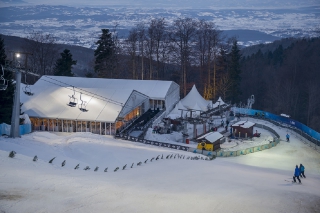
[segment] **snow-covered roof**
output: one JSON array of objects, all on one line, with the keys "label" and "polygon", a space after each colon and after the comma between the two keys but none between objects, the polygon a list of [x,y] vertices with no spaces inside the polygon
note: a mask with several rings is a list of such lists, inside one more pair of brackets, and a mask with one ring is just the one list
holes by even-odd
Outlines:
[{"label": "snow-covered roof", "polygon": [[183,110],[183,114],[182,116],[184,117],[186,113],[185,109],[186,110],[187,110],[182,104],[180,100],[175,106],[174,108],[167,117],[173,119],[177,119],[175,118],[181,117],[181,113]]},{"label": "snow-covered roof", "polygon": [[[186,109],[198,110],[207,111],[208,109],[208,105],[210,102],[206,100],[201,96],[196,88],[196,86],[194,85],[191,90],[181,101],[184,107],[188,108]],[[195,105],[197,104],[198,106]],[[197,108],[194,108],[195,107]]]},{"label": "snow-covered roof", "polygon": [[198,140],[205,138],[207,140],[212,143],[222,138],[224,136],[218,132],[210,132],[202,136],[197,139]]},{"label": "snow-covered roof", "polygon": [[[42,76],[31,88],[34,95],[28,96],[21,92],[21,102],[24,103],[21,109],[31,117],[54,118],[76,120],[88,120],[108,122],[114,122],[121,111],[123,112],[124,105],[127,113],[129,108],[134,108],[143,102],[147,97],[158,100],[165,100],[168,91],[171,85],[176,83],[169,81],[145,80],[110,79],[73,77],[55,76]],[[82,99],[87,102],[87,106],[88,112],[82,112],[76,107],[72,107],[66,106],[70,99],[69,96],[73,95],[73,90],[72,86],[74,86],[76,91],[75,96],[78,100],[78,104],[81,104],[80,97],[80,92],[82,92]],[[130,97],[130,103],[128,101]]]},{"label": "snow-covered roof", "polygon": [[249,128],[255,125],[256,124],[250,121],[240,121],[232,125],[232,127],[241,126],[239,127],[245,128]]},{"label": "snow-covered roof", "polygon": [[219,97],[215,104],[217,105],[221,105],[220,106],[225,104],[225,102],[221,99],[223,98]]}]

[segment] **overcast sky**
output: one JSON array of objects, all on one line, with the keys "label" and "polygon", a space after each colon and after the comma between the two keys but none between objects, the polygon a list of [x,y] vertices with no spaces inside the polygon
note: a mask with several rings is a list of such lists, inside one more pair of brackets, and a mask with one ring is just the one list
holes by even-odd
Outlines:
[{"label": "overcast sky", "polygon": [[1,5],[5,2],[10,2],[23,1],[34,4],[43,4],[66,5],[77,6],[100,5],[110,6],[113,5],[140,6],[168,7],[172,6],[187,7],[191,7],[195,8],[200,7],[204,8],[213,7],[222,7],[235,8],[233,7],[242,8],[279,8],[298,7],[305,6],[320,5],[320,0],[0,0]]}]

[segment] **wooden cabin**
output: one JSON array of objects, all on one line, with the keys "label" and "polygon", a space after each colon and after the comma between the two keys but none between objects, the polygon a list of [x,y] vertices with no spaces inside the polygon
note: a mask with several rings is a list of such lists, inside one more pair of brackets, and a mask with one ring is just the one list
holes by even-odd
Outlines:
[{"label": "wooden cabin", "polygon": [[254,123],[250,121],[240,121],[236,123],[232,125],[231,126],[232,130],[232,134],[234,137],[238,137],[243,138],[253,137],[253,128],[255,124],[256,123]]},{"label": "wooden cabin", "polygon": [[221,140],[223,137],[223,135],[218,132],[210,132],[202,136],[197,139],[198,144],[197,149],[210,151],[214,151],[218,149],[220,149]]}]

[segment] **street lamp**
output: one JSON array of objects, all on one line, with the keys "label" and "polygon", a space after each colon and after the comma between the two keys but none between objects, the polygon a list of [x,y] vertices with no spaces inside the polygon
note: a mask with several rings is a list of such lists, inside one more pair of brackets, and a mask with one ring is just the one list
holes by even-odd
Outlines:
[{"label": "street lamp", "polygon": [[[11,122],[10,137],[14,138],[19,137],[20,137],[20,126],[19,128],[20,121],[20,92],[21,78],[21,74],[20,70],[16,65],[14,70],[15,72],[15,81],[16,83],[14,95],[14,101],[12,113]],[[18,53],[15,54],[16,57],[14,62],[19,65],[19,63],[16,59],[20,58],[20,54]]]}]

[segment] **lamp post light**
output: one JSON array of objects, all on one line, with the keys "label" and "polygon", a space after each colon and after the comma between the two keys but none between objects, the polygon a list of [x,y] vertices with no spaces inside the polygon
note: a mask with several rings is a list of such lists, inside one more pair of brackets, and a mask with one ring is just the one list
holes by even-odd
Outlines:
[{"label": "lamp post light", "polygon": [[12,113],[11,122],[10,137],[13,138],[20,137],[20,126],[19,128],[20,120],[20,93],[21,77],[21,73],[19,67],[20,67],[18,59],[20,58],[20,54],[16,52],[14,60],[15,66],[15,79],[16,83],[15,87],[13,108]]}]

